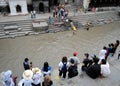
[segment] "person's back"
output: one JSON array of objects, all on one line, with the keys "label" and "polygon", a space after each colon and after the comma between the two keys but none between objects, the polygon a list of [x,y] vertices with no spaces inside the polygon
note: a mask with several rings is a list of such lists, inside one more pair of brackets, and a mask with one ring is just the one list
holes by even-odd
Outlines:
[{"label": "person's back", "polygon": [[75,64],[73,59],[71,59],[69,68],[68,69],[68,78],[71,78],[78,75],[78,73],[77,66]]},{"label": "person's back", "polygon": [[74,60],[74,64],[77,66],[80,62],[77,56],[77,52],[73,52],[73,56],[68,59],[69,63],[72,58]]},{"label": "person's back", "polygon": [[88,75],[89,76],[94,79],[98,77],[99,77],[101,69],[100,66],[100,64],[98,64],[99,59],[97,58],[93,58],[94,62],[94,64],[89,67],[86,72]]},{"label": "person's back", "polygon": [[94,79],[98,77],[99,77],[100,73],[100,65],[98,64],[93,64],[95,65],[91,65],[88,69],[87,73],[90,77]]},{"label": "person's back", "polygon": [[33,80],[31,79],[29,80],[23,79],[22,84],[23,82],[22,86],[32,86]]},{"label": "person's back", "polygon": [[111,72],[109,67],[109,63],[107,62],[105,61],[107,60],[102,59],[101,68],[101,75],[104,77],[108,76]]},{"label": "person's back", "polygon": [[106,47],[104,47],[101,51],[100,49],[99,58],[100,59],[105,59],[105,56],[107,52],[106,49]]},{"label": "person's back", "polygon": [[59,68],[59,76],[65,78],[66,78],[66,75],[69,64],[67,61],[67,57],[65,56],[64,55],[58,66]]},{"label": "person's back", "polygon": [[25,70],[30,69],[29,62],[28,64],[29,59],[27,58],[26,57],[23,63],[24,68]]},{"label": "person's back", "polygon": [[51,66],[49,66],[48,62],[44,62],[44,66],[42,67],[42,71],[45,77],[47,75],[51,75]]},{"label": "person's back", "polygon": [[3,78],[3,82],[4,82],[3,86],[15,86],[15,84],[12,77],[12,71],[11,70],[7,70],[4,74]]},{"label": "person's back", "polygon": [[42,82],[42,86],[52,86],[53,85],[53,81],[52,81],[50,76],[46,75],[44,78],[44,81]]},{"label": "person's back", "polygon": [[78,75],[77,67],[74,65],[73,65],[69,67],[68,70],[68,78],[71,78]]}]

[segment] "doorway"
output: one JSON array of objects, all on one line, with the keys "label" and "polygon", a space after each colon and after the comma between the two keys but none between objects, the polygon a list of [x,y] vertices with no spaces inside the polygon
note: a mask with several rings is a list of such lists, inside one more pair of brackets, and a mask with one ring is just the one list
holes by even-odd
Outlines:
[{"label": "doorway", "polygon": [[21,6],[19,5],[17,5],[16,8],[17,13],[20,12],[21,12]]},{"label": "doorway", "polygon": [[39,10],[40,12],[44,12],[44,4],[43,3],[39,3]]}]

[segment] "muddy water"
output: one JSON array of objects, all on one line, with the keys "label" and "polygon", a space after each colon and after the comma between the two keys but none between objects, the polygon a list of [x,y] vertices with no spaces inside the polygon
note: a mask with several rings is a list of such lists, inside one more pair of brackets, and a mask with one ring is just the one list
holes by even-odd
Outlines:
[{"label": "muddy water", "polygon": [[116,38],[120,40],[120,22],[116,22],[102,26],[92,27],[89,31],[85,31],[87,30],[80,28],[82,29],[77,30],[77,32],[74,36],[72,32],[73,31],[68,31],[56,33],[51,33],[43,34],[28,36],[21,37],[17,37],[13,39],[10,38],[6,39],[0,39],[0,72],[10,69],[12,70],[14,75],[21,76],[24,69],[23,68],[23,61],[25,57],[29,58],[29,60],[33,62],[33,66],[37,66],[41,68],[42,67],[44,62],[47,61],[49,62],[53,69],[58,67],[58,64],[62,57],[65,56],[69,57],[72,56],[72,52],[76,51],[78,52],[78,56],[81,62],[83,58],[83,54],[87,52],[91,54],[95,54],[98,55],[100,48],[101,50],[104,45],[108,46],[106,45],[109,43],[115,42]]}]

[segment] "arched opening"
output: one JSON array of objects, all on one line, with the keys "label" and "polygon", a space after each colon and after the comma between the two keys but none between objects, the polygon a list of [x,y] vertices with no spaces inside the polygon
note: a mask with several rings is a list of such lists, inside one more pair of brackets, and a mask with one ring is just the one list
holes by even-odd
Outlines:
[{"label": "arched opening", "polygon": [[21,12],[21,7],[22,6],[18,5],[17,4],[16,9],[17,12]]},{"label": "arched opening", "polygon": [[40,12],[44,12],[44,4],[43,3],[39,3],[39,10]]}]

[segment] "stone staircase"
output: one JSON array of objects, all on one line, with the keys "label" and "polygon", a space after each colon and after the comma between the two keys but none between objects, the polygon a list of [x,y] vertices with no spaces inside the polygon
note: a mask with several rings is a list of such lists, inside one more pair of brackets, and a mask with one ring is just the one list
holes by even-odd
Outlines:
[{"label": "stone staircase", "polygon": [[33,32],[32,29],[32,23],[31,25],[32,21],[28,20],[22,20],[20,21],[14,21],[4,22],[0,22],[0,38],[5,38],[10,37],[15,38],[13,37],[20,36],[27,35],[27,33]]},{"label": "stone staircase", "polygon": [[[48,22],[48,18],[44,18],[44,19],[27,20],[12,21],[6,22],[0,22],[0,38],[6,38],[10,37],[13,38],[19,36],[32,35],[44,33],[55,32],[53,33],[57,32],[70,30],[70,27],[66,27],[63,25],[57,25],[57,26],[53,24],[51,26],[50,24],[48,30],[44,31],[35,32],[32,27],[32,22],[37,21],[41,21],[39,22],[45,21],[43,22]],[[106,12],[99,12],[93,13],[81,14],[79,13],[78,15],[74,16],[67,17],[72,20],[73,20],[74,23],[77,28],[78,29],[82,27],[86,27],[87,22],[90,22],[91,26],[103,25],[104,24],[110,23],[117,20],[120,20],[120,18],[118,14],[117,16],[117,12],[113,11],[110,11]],[[53,23],[61,21],[64,22],[65,20],[66,19],[61,20],[54,18],[53,19]]]},{"label": "stone staircase", "polygon": [[120,18],[117,14],[117,12],[113,11],[109,12],[111,11],[107,12],[105,12],[90,14],[89,15],[87,14],[82,15],[71,17],[70,17],[72,20],[77,21],[80,23],[81,23],[82,26],[84,26],[88,23],[86,22],[90,22],[92,26],[101,25],[113,22],[114,21],[119,20]]},{"label": "stone staircase", "polygon": [[[73,20],[74,24],[77,28],[78,29],[80,29],[82,27],[86,27],[87,23],[89,22],[91,26],[95,26],[102,25],[110,23],[114,21],[120,20],[120,18],[117,14],[117,12],[113,11],[109,11],[107,12],[102,12],[96,13],[92,13],[88,14],[90,13],[85,14],[81,14],[76,16],[72,16],[68,17],[69,19]],[[70,27],[60,26],[54,26],[54,24],[52,25],[50,25],[49,29],[50,31],[48,32],[56,32],[70,30]],[[53,21],[54,22],[59,22],[59,20],[54,18]],[[62,21],[66,21],[64,20],[66,19],[62,20]]]}]

